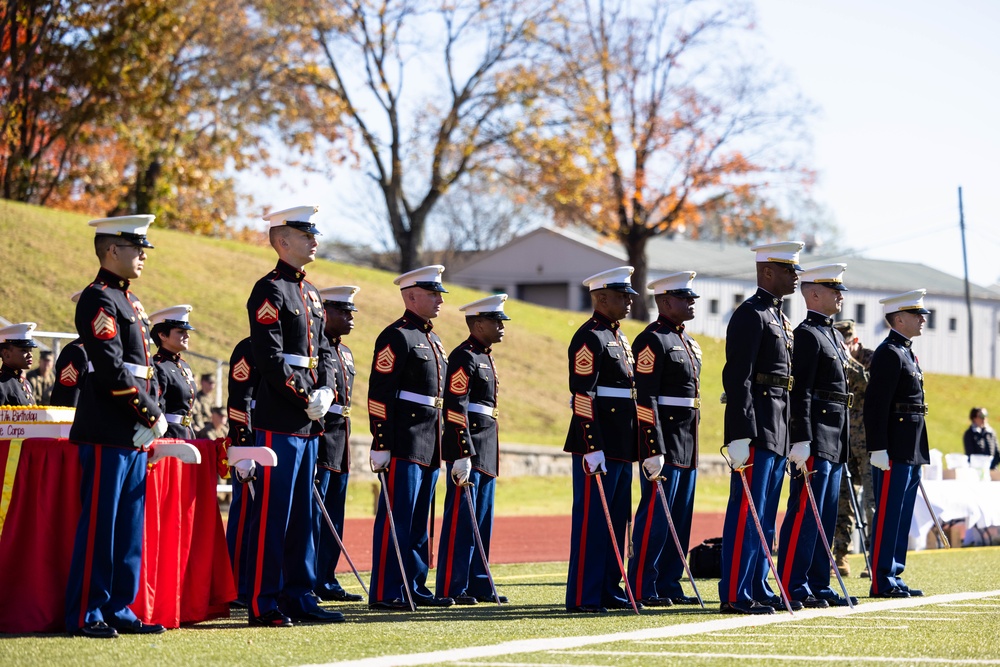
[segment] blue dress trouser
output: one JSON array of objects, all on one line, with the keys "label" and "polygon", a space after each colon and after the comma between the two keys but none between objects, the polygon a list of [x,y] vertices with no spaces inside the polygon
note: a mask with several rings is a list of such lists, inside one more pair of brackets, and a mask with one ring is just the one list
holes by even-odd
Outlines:
[{"label": "blue dress trouser", "polygon": [[[598,607],[612,605],[620,606],[630,604],[621,586],[622,580],[597,486],[596,475],[587,475],[583,467],[583,455],[573,454],[573,499],[570,556],[567,582],[566,605],[568,609],[581,606]],[[631,496],[632,462],[607,459],[606,463],[607,473],[599,476],[603,486],[620,554],[624,554],[626,524],[631,514]]]},{"label": "blue dress trouser", "polygon": [[890,461],[890,469],[885,471],[872,467],[873,490],[876,502],[870,537],[872,568],[871,595],[879,595],[895,587],[907,589],[901,575],[905,568],[909,529],[921,477],[920,465],[911,465]]},{"label": "blue dress trouser", "polygon": [[[819,533],[804,481],[805,476],[795,468],[791,477],[787,509],[779,535],[778,567],[782,582],[791,600],[802,600],[810,596],[827,599],[836,593],[830,586],[831,564]],[[807,467],[812,473],[809,478],[827,540],[831,545],[836,524],[843,464],[816,457],[810,457],[807,461]]]},{"label": "blue dress trouser", "polygon": [[[637,599],[660,597],[673,598],[685,595],[680,582],[685,573],[684,564],[671,535],[656,486],[640,474],[641,497],[635,517],[633,534],[634,556],[629,562],[628,575],[633,592]],[[688,552],[697,469],[665,464],[660,474],[664,477],[662,485],[684,555]]]},{"label": "blue dress trouser", "polygon": [[[738,473],[731,472],[730,493],[724,524],[722,550],[722,574],[719,586],[720,601],[724,603],[767,600],[776,596],[766,581],[769,567],[756,526],[750,512],[744,488]],[[751,447],[745,474],[760,521],[766,542],[769,546],[774,543],[775,523],[786,458],[763,448]]]},{"label": "blue dress trouser", "polygon": [[439,542],[436,593],[437,597],[453,597],[464,594],[479,598],[492,598],[492,591],[486,569],[476,546],[470,516],[475,518],[487,557],[489,557],[494,513],[495,479],[473,468],[469,478],[474,507],[470,509],[464,489],[456,484],[451,476],[452,462],[447,464],[447,480],[441,537]]},{"label": "blue dress trouser", "polygon": [[249,589],[249,610],[252,615],[260,616],[276,608],[294,617],[317,609],[318,605],[312,593],[315,585],[314,511],[314,502],[312,492],[318,442],[318,436],[296,436],[263,430],[255,430],[257,446],[268,447],[276,453],[278,463],[275,467],[258,466],[257,479],[253,481],[255,497],[251,512],[247,554],[247,570]]},{"label": "blue dress trouser", "polygon": [[[439,469],[392,457],[388,473],[381,473],[380,478],[387,481],[392,513],[408,582],[415,601],[419,598],[431,599],[433,595],[426,585],[429,568],[429,544],[428,525],[429,513]],[[396,599],[407,601],[407,595],[391,535],[385,504],[384,495],[381,491],[373,530],[372,571],[368,602],[386,602]]]},{"label": "blue dress trouser", "polygon": [[246,485],[236,481],[235,474],[230,474],[232,497],[227,520],[226,537],[228,550],[233,573],[233,577],[237,590],[237,599],[245,603],[248,595],[247,570],[247,556],[249,536],[249,522],[251,513],[252,499]]},{"label": "blue dress trouser", "polygon": [[79,444],[79,455],[82,471],[80,492],[82,509],[78,522],[66,595],[66,628],[71,633],[84,626],[103,621],[111,625],[129,625],[138,618],[127,606],[133,603],[138,593],[143,541],[147,454],[137,449]]},{"label": "blue dress trouser", "polygon": [[[315,541],[317,545],[317,562],[316,569],[317,585],[316,592],[340,593],[345,592],[337,579],[336,572],[341,554],[340,546],[330,531],[321,511],[316,507],[315,516]],[[349,473],[335,471],[319,466],[316,473],[316,486],[327,512],[340,537],[344,539],[344,519]]]}]

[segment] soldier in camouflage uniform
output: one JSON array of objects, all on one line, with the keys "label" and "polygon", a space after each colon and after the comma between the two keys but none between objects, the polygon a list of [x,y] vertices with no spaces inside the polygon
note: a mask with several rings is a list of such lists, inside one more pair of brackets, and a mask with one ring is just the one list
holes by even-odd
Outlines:
[{"label": "soldier in camouflage uniform", "polygon": [[[848,389],[853,395],[853,403],[849,413],[850,429],[848,468],[851,481],[845,476],[842,481],[837,520],[832,548],[841,576],[850,576],[850,567],[845,557],[850,547],[856,526],[855,516],[848,493],[851,486],[861,484],[862,490],[859,506],[865,513],[865,521],[870,527],[874,509],[874,499],[872,489],[871,467],[868,463],[865,432],[863,424],[864,396],[868,381],[868,373],[873,351],[863,346],[856,335],[854,320],[842,320],[834,323],[834,328],[841,332],[850,355],[848,371]],[[861,575],[865,579],[868,575],[866,569]]]}]

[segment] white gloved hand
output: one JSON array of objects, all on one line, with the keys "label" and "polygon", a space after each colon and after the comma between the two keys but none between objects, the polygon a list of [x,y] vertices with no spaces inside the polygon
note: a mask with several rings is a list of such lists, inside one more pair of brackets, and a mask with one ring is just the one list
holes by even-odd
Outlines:
[{"label": "white gloved hand", "polygon": [[803,441],[792,444],[790,452],[787,458],[800,471],[805,472],[807,469],[807,460],[811,454],[809,441]]},{"label": "white gloved hand", "polygon": [[727,451],[733,467],[740,467],[744,465],[749,458],[751,438],[742,438],[731,442],[727,444]]},{"label": "white gloved hand", "polygon": [[656,455],[647,458],[643,461],[642,466],[648,479],[658,477],[665,463],[665,457],[662,455]]},{"label": "white gloved hand", "polygon": [[133,438],[134,447],[145,450],[151,445],[154,440],[162,436],[166,433],[168,425],[162,413],[150,428],[137,424]]},{"label": "white gloved hand", "polygon": [[306,411],[307,416],[312,420],[318,420],[322,419],[329,409],[334,399],[334,394],[332,389],[324,386],[311,392],[309,396],[309,402]]},{"label": "white gloved hand", "polygon": [[462,485],[467,483],[470,477],[472,469],[471,457],[464,457],[456,460],[452,465],[452,469],[451,474],[457,484]]},{"label": "white gloved hand", "polygon": [[870,451],[870,461],[872,466],[884,471],[889,469],[890,465],[887,450]]},{"label": "white gloved hand", "polygon": [[237,461],[233,465],[234,472],[237,483],[245,484],[256,479],[256,463],[251,459],[245,459]]},{"label": "white gloved hand", "polygon": [[606,473],[605,456],[602,450],[598,450],[584,455],[585,471],[588,474],[595,474],[599,472]]},{"label": "white gloved hand", "polygon": [[388,470],[391,460],[391,451],[387,450],[372,450],[370,453],[370,462],[372,470],[377,473]]}]

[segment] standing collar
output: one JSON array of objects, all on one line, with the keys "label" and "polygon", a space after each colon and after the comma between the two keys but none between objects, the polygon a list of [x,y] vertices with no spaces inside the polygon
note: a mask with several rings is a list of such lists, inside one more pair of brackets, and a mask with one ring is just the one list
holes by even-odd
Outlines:
[{"label": "standing collar", "polygon": [[159,348],[155,355],[155,356],[167,361],[171,361],[177,363],[182,359],[180,353],[175,353],[170,351],[163,348]]},{"label": "standing collar", "polygon": [[468,340],[474,349],[483,353],[490,354],[492,350],[491,347],[486,345],[481,341],[473,335],[470,335]]},{"label": "standing collar", "polygon": [[426,320],[407,308],[403,317],[409,322],[417,326],[421,331],[428,332],[432,331],[433,325],[430,320]]},{"label": "standing collar", "polygon": [[817,311],[809,310],[808,309],[806,319],[809,323],[827,326],[832,326],[833,322],[833,318]]},{"label": "standing collar", "polygon": [[4,365],[0,365],[0,375],[7,375],[15,377],[21,379],[23,372],[19,369],[14,369],[3,364]]},{"label": "standing collar", "polygon": [[659,314],[658,318],[658,322],[666,325],[673,329],[677,333],[682,333],[685,329],[685,325],[676,323],[672,320],[663,314]]},{"label": "standing collar", "polygon": [[613,321],[608,317],[602,313],[595,310],[593,314],[593,319],[603,324],[612,330],[617,330],[620,326],[620,321]]},{"label": "standing collar", "polygon": [[306,273],[304,270],[294,267],[286,262],[279,259],[274,270],[276,272],[283,277],[300,282],[305,279]]},{"label": "standing collar", "polygon": [[130,281],[101,266],[96,278],[95,282],[101,283],[121,290],[122,291],[127,291],[130,285]]},{"label": "standing collar", "polygon": [[912,343],[911,339],[906,337],[895,329],[890,329],[888,337],[889,339],[907,348],[911,347]]},{"label": "standing collar", "polygon": [[758,287],[756,295],[761,298],[770,303],[774,306],[780,308],[783,303],[783,299],[774,295],[764,288],[759,286]]}]

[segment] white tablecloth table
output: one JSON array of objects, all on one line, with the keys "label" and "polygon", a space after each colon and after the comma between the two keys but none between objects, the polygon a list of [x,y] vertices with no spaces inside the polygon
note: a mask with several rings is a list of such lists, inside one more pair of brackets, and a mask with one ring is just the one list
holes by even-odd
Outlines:
[{"label": "white tablecloth table", "polygon": [[[976,528],[985,529],[991,526],[1000,526],[1000,481],[924,480],[923,484],[935,512],[942,523],[958,520],[965,520],[967,529]],[[927,538],[933,527],[933,521],[922,496],[918,490],[909,532],[909,548],[915,550],[926,549]]]}]

